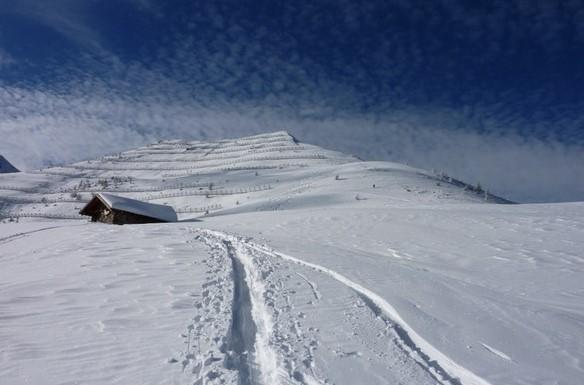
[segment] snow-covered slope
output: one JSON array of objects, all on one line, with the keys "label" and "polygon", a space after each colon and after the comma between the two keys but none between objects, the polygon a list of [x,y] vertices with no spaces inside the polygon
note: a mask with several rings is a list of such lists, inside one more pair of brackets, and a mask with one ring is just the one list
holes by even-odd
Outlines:
[{"label": "snow-covered slope", "polygon": [[114,155],[61,167],[53,167],[36,171],[3,176],[0,180],[0,201],[6,204],[0,215],[14,217],[76,218],[77,211],[97,192],[109,192],[131,198],[172,205],[182,219],[196,218],[202,214],[271,210],[297,207],[343,205],[358,199],[363,200],[362,206],[368,206],[367,198],[377,196],[389,204],[413,204],[440,202],[503,202],[503,200],[443,175],[436,175],[399,164],[384,162],[362,162],[351,156],[300,143],[284,131],[247,138],[209,142],[168,141]]},{"label": "snow-covered slope", "polygon": [[1,154],[0,156],[0,173],[12,173],[20,171],[4,158]]},{"label": "snow-covered slope", "polygon": [[[0,208],[7,219],[0,226],[0,378],[8,383],[197,384],[579,384],[584,376],[584,254],[584,204],[514,205],[451,178],[388,162],[368,162],[298,142],[284,132],[213,142],[165,142],[92,161],[34,172],[0,176]],[[181,223],[114,226],[75,220],[77,211],[96,190],[172,205],[179,212]]]}]

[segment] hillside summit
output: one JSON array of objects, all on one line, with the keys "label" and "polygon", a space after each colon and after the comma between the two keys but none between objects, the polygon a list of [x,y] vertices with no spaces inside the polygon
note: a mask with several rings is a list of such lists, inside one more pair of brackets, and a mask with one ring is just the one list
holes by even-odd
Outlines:
[{"label": "hillside summit", "polygon": [[[584,236],[584,204],[513,204],[453,178],[395,163],[362,161],[352,156],[301,143],[283,131],[243,138],[212,141],[167,141],[61,167],[0,175],[0,342],[0,377],[5,383],[180,384],[336,384],[439,384],[462,385],[579,384],[584,376],[584,283]],[[173,206],[179,222],[115,226],[80,219],[78,210],[97,192]]]}]

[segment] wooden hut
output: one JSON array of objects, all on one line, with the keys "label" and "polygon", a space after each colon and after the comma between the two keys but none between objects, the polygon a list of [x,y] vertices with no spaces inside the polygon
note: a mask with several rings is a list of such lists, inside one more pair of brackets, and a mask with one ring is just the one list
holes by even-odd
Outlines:
[{"label": "wooden hut", "polygon": [[107,193],[96,193],[93,198],[80,212],[81,215],[90,216],[93,222],[100,222],[119,225],[126,224],[160,223],[161,222],[177,222],[177,217],[176,213],[172,207],[166,205],[154,204]]}]

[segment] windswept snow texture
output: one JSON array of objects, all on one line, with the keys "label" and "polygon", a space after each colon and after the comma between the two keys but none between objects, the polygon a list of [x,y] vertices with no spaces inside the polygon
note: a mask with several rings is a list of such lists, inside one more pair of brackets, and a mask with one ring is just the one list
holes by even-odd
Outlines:
[{"label": "windswept snow texture", "polygon": [[[0,337],[0,382],[10,384],[308,384],[443,384],[459,385],[581,384],[584,371],[584,203],[516,205],[460,181],[394,163],[365,161],[298,142],[282,131],[259,136],[214,142],[170,141],[74,165],[0,176]],[[180,223],[114,226],[80,220],[77,211],[97,191],[173,206],[179,214]]]}]

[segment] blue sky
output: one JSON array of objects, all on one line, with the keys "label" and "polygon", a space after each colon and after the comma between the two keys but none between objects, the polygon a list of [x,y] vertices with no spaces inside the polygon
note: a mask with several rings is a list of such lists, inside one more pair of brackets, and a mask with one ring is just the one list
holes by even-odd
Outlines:
[{"label": "blue sky", "polygon": [[584,201],[584,3],[577,1],[536,0],[478,1],[447,0],[323,1],[257,1],[51,0],[0,0],[0,134],[0,153],[22,168],[75,160],[120,150],[164,138],[214,138],[285,129],[305,141],[356,154],[365,159],[388,159],[443,171],[473,183],[479,181],[496,193],[521,201]]}]

